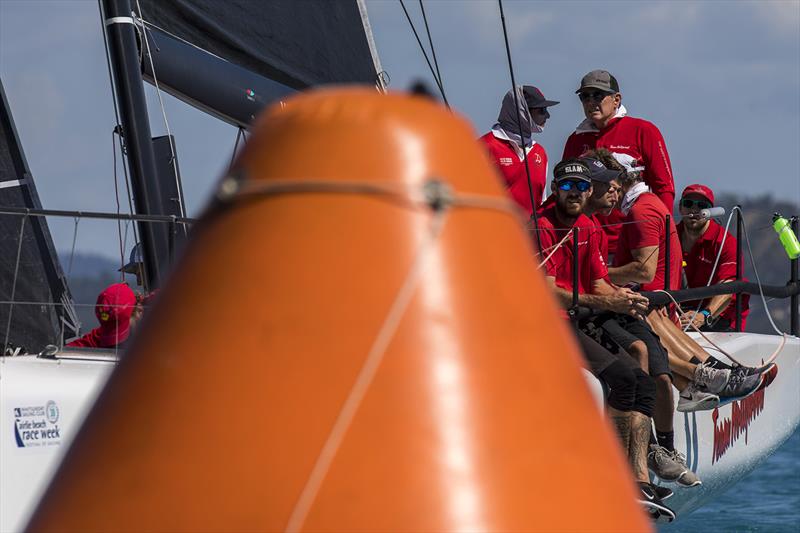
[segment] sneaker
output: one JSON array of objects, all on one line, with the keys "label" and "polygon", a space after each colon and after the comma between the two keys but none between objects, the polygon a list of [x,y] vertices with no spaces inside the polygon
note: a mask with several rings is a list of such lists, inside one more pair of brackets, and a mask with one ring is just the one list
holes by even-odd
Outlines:
[{"label": "sneaker", "polygon": [[649,484],[653,490],[658,498],[663,501],[673,496],[674,492],[669,488],[660,486],[652,483]]},{"label": "sneaker", "polygon": [[653,520],[657,522],[667,523],[672,522],[675,518],[675,513],[668,507],[667,507],[659,497],[651,484],[647,482],[639,482],[639,496],[638,500],[645,508]]},{"label": "sneaker", "polygon": [[660,479],[667,481],[677,481],[688,469],[685,465],[675,461],[671,452],[665,448],[657,444],[652,444],[649,446],[648,461],[648,468],[654,472]]},{"label": "sneaker", "polygon": [[720,398],[743,398],[753,393],[761,386],[763,379],[762,374],[754,374],[748,375],[743,372],[731,372],[728,381],[722,389],[717,391]]},{"label": "sneaker", "polygon": [[771,364],[759,370],[762,376],[762,382],[758,390],[762,389],[770,385],[774,380],[777,376],[778,372],[778,367],[776,363],[771,363]]},{"label": "sneaker", "polygon": [[711,410],[718,406],[720,400],[718,396],[709,392],[703,391],[698,388],[694,382],[690,382],[688,386],[679,394],[679,401],[676,409],[681,412],[687,412],[707,410]]},{"label": "sneaker", "polygon": [[727,386],[732,374],[731,370],[725,369],[717,369],[705,364],[698,364],[696,367],[693,380],[698,387],[712,393],[718,394]]},{"label": "sneaker", "polygon": [[693,487],[701,485],[702,483],[698,476],[693,471],[689,469],[686,463],[686,456],[676,450],[674,450],[669,453],[671,453],[673,461],[685,468],[685,470],[676,480],[678,484],[687,487]]}]

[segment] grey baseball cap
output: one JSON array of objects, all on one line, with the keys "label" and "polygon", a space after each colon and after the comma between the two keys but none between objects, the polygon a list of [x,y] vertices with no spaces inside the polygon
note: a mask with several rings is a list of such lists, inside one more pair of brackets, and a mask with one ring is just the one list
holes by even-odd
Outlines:
[{"label": "grey baseball cap", "polygon": [[593,70],[585,75],[582,79],[580,86],[575,92],[577,93],[586,88],[594,88],[613,93],[619,93],[619,86],[616,78],[607,71],[603,70]]}]

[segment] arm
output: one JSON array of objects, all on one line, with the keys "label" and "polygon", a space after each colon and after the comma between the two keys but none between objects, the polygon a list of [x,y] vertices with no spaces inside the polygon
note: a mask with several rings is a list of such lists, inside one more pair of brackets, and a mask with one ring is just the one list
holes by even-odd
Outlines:
[{"label": "arm", "polygon": [[[604,284],[609,288],[605,294],[580,294],[578,300],[579,305],[591,308],[606,310],[622,314],[629,314],[636,317],[643,316],[646,312],[649,302],[647,298],[627,289],[614,290],[610,285]],[[561,306],[568,310],[572,305],[572,292],[557,286],[554,277],[546,276],[546,280],[554,292]],[[603,282],[603,280],[598,280],[594,283]]]},{"label": "arm", "polygon": [[[717,318],[728,306],[733,299],[733,295],[729,294],[713,296],[705,308],[709,311],[712,318]],[[698,328],[706,324],[706,315],[699,311],[695,313],[695,309],[683,313],[680,317],[680,322],[683,327],[691,323]],[[720,283],[726,283],[734,281],[728,278]]]},{"label": "arm", "polygon": [[611,281],[617,284],[622,285],[629,283],[648,283],[654,280],[657,269],[659,250],[659,246],[648,246],[632,250],[631,251],[634,260],[620,267],[610,267],[608,270]]},{"label": "arm", "polygon": [[675,196],[674,181],[671,164],[663,136],[656,126],[648,122],[643,129],[641,143],[642,153],[646,170],[646,182],[654,194],[658,196],[671,213],[673,209]]}]

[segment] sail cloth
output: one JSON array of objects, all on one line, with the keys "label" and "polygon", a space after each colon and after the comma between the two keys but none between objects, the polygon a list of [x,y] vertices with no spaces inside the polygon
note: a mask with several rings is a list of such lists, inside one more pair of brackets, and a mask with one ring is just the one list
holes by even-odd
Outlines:
[{"label": "sail cloth", "polygon": [[[76,316],[69,291],[44,217],[25,217],[18,215],[0,213],[0,348],[2,348],[8,330],[8,344],[39,352],[46,344],[59,344],[63,324],[65,340],[77,336]],[[1,80],[0,93],[3,102],[0,108],[0,210],[5,207],[41,209],[41,204],[17,134]],[[22,228],[22,237],[20,246],[20,232]]]},{"label": "sail cloth", "polygon": [[363,4],[359,1],[301,0],[284,1],[218,0],[139,0],[140,16],[146,21],[196,46],[260,75],[297,90],[322,84],[335,83],[356,83],[375,84],[380,67]]}]

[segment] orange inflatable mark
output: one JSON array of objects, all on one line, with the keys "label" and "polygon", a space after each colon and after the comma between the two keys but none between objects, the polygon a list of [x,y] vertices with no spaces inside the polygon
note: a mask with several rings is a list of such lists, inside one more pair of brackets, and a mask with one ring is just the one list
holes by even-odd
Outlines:
[{"label": "orange inflatable mark", "polygon": [[[528,239],[466,122],[427,100],[358,89],[334,89],[306,93],[264,114],[229,177],[222,181],[216,203],[195,230],[183,258],[86,421],[30,523],[29,530],[135,531],[440,531],[463,530],[528,531],[643,531],[650,525],[637,506],[628,468],[586,388],[572,338],[535,266]],[[579,488],[588,477],[597,489],[588,499]]]}]

